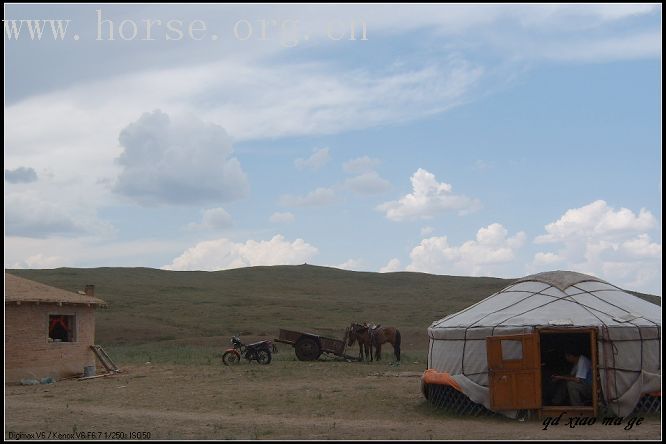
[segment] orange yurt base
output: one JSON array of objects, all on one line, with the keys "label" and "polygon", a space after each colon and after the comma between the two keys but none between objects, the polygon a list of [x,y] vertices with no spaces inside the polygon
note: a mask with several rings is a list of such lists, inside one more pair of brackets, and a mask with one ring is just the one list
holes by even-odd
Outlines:
[{"label": "orange yurt base", "polygon": [[447,385],[452,387],[461,393],[463,391],[457,381],[447,372],[439,372],[434,369],[427,369],[424,373],[422,377],[424,384],[430,384]]}]

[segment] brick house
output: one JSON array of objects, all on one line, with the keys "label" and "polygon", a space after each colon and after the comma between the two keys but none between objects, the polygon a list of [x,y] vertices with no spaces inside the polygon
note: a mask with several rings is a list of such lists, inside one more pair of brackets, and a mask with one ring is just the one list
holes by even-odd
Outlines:
[{"label": "brick house", "polygon": [[94,345],[95,325],[95,308],[107,305],[103,300],[94,297],[94,285],[87,285],[84,291],[74,293],[6,273],[5,275],[5,383],[13,383],[25,378],[41,379],[48,376],[58,379],[84,373],[84,367],[95,365],[95,355],[89,346]]}]

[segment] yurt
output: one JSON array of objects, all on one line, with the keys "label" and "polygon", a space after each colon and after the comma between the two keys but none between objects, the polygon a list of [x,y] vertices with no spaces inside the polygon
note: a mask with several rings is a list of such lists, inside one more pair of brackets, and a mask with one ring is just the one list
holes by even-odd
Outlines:
[{"label": "yurt", "polygon": [[[660,409],[661,383],[661,307],[626,292],[612,284],[592,276],[568,271],[556,271],[536,274],[519,279],[500,291],[463,310],[432,323],[428,329],[429,341],[428,368],[421,381],[423,394],[432,402],[449,403],[460,412],[464,410],[477,414],[481,411],[498,413],[511,417],[537,413],[541,416],[556,415],[563,411],[590,416],[603,412],[610,415],[625,416],[631,414],[639,403],[648,399]],[[590,399],[573,405],[553,403],[554,375],[569,374],[571,350],[588,358],[591,388]]]}]

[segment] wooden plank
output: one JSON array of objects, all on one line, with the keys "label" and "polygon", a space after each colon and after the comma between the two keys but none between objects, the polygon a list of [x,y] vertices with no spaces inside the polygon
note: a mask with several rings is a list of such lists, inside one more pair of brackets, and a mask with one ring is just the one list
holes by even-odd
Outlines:
[{"label": "wooden plank", "polygon": [[79,380],[86,380],[99,378],[104,377],[111,376],[116,374],[116,372],[109,372],[104,374],[91,376],[85,377],[81,377],[75,379]]},{"label": "wooden plank", "polygon": [[344,342],[337,339],[328,338],[324,337],[320,337],[320,341],[321,345],[323,351],[327,351],[336,354],[343,354],[345,346]]},{"label": "wooden plank", "polygon": [[91,345],[90,347],[93,351],[99,360],[106,369],[111,372],[120,372],[117,366],[111,359],[101,346],[97,345]]},{"label": "wooden plank", "polygon": [[109,364],[108,364],[99,350],[99,346],[93,345],[91,347],[97,357],[102,364],[107,370],[107,371],[111,371],[112,369]]},{"label": "wooden plank", "polygon": [[296,331],[280,329],[279,334],[279,339],[284,340],[291,341],[295,343],[300,337],[304,335],[314,337],[319,337],[319,336],[311,333],[307,333]]},{"label": "wooden plank", "polygon": [[106,352],[101,346],[98,346],[98,348],[100,352],[111,366],[115,369],[113,370],[117,370],[117,366],[114,362]]}]

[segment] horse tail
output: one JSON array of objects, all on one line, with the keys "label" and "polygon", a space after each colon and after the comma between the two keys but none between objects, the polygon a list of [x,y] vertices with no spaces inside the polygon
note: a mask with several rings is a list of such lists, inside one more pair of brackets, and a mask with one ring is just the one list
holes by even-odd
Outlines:
[{"label": "horse tail", "polygon": [[396,329],[395,349],[395,354],[398,362],[400,361],[401,347],[400,348],[401,342],[401,335],[398,329]]}]

